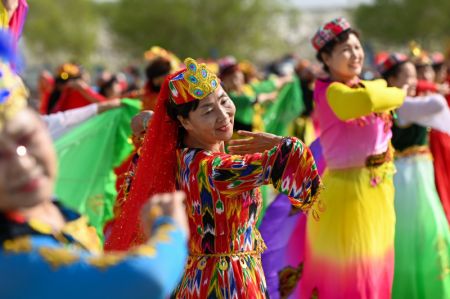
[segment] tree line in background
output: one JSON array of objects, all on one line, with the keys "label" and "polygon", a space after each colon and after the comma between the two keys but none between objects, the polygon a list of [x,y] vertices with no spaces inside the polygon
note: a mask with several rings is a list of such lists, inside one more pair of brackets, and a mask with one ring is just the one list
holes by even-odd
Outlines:
[{"label": "tree line in background", "polygon": [[88,0],[62,0],[58,1],[48,0],[28,0],[30,9],[24,33],[27,46],[40,57],[49,57],[63,53],[80,61],[87,61],[95,49],[99,36],[99,28],[103,23],[110,33],[116,47],[131,56],[140,55],[152,46],[157,45],[168,49],[183,57],[189,56],[200,57],[211,57],[231,54],[240,57],[252,57],[261,49],[269,49],[274,52],[286,49],[285,42],[279,33],[278,21],[287,14],[294,22],[298,17],[298,10],[291,6],[288,1],[278,0],[234,0],[220,1],[198,0],[161,0],[157,1],[139,0],[98,1]]},{"label": "tree line in background", "polygon": [[[26,44],[37,57],[49,59],[62,53],[67,57],[86,63],[96,49],[101,32],[100,27],[105,25],[113,40],[115,46],[131,57],[140,55],[152,45],[157,45],[167,48],[180,56],[211,57],[231,54],[240,57],[253,58],[263,51],[272,56],[283,54],[289,48],[281,32],[286,29],[281,25],[299,26],[300,11],[288,1],[280,0],[233,0],[221,1],[199,0],[112,0],[108,1],[80,0],[28,0],[30,8],[24,32]],[[425,45],[435,41],[442,42],[449,38],[450,18],[450,0],[376,0],[371,4],[362,4],[354,10],[355,24],[369,40],[394,45],[404,45],[414,38]]]},{"label": "tree line in background", "polygon": [[406,45],[410,40],[415,40],[427,48],[435,44],[443,45],[450,41],[450,0],[376,0],[371,4],[363,4],[356,8],[354,15],[355,24],[362,31],[366,38],[385,44],[402,45]]}]

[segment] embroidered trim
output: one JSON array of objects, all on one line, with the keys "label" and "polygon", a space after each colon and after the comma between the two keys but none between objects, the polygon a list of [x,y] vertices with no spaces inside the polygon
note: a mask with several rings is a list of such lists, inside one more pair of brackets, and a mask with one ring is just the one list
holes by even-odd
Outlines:
[{"label": "embroidered trim", "polygon": [[32,245],[30,237],[26,236],[24,237],[20,237],[10,240],[6,240],[3,244],[3,249],[8,252],[16,253],[20,253],[29,252],[32,250]]},{"label": "embroidered trim", "polygon": [[109,267],[117,265],[120,262],[125,258],[125,255],[121,254],[104,254],[106,255],[92,257],[87,259],[88,264],[89,264],[100,269],[100,270],[104,270]]},{"label": "embroidered trim", "polygon": [[395,156],[396,160],[398,158],[402,158],[409,157],[417,155],[432,155],[428,146],[412,146],[407,148],[402,151],[396,151],[394,156]]},{"label": "embroidered trim", "polygon": [[157,253],[156,249],[152,246],[146,245],[142,245],[131,251],[130,254],[131,255],[141,256],[154,257],[158,254]]},{"label": "embroidered trim", "polygon": [[79,256],[73,253],[69,250],[64,248],[57,248],[41,247],[43,248],[39,248],[39,253],[43,258],[45,260],[56,270],[58,267],[70,265],[78,261],[79,260]]}]

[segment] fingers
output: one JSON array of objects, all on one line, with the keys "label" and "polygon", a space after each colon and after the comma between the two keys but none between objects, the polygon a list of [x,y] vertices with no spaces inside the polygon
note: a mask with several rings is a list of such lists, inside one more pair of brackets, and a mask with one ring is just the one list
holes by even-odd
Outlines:
[{"label": "fingers", "polygon": [[186,196],[184,192],[178,191],[179,192],[160,194],[160,206],[162,206],[166,216],[170,216],[188,236],[189,234],[189,227],[185,207],[184,203]]},{"label": "fingers", "polygon": [[133,117],[131,121],[131,127],[134,135],[138,137],[142,137],[144,134],[147,128],[153,117],[154,113],[150,110],[146,110],[141,112]]},{"label": "fingers", "polygon": [[254,137],[259,136],[259,133],[257,133],[249,131],[241,130],[239,130],[237,131],[238,135],[243,136]]},{"label": "fingers", "polygon": [[123,105],[123,103],[122,99],[118,98],[119,99],[115,99],[111,100],[111,102],[114,106],[119,107]]},{"label": "fingers", "polygon": [[242,145],[232,145],[234,146],[229,146],[228,149],[230,152],[241,151],[245,149],[249,150],[248,149],[249,147]]},{"label": "fingers", "polygon": [[182,204],[185,199],[185,193],[181,191],[176,191],[178,192],[169,193],[165,193],[154,195],[150,200],[150,205],[152,206],[159,205],[163,207],[164,211],[170,214],[171,210],[172,210],[174,205],[178,205]]},{"label": "fingers", "polygon": [[239,145],[249,145],[255,142],[253,138],[247,138],[245,139],[237,139],[231,140],[227,143],[230,145],[234,145],[232,146]]},{"label": "fingers", "polygon": [[151,197],[141,210],[141,221],[142,227],[144,234],[147,238],[151,237],[151,229],[155,220],[162,216],[168,216],[174,219],[177,224],[189,235],[189,230],[187,218],[183,201],[184,201],[186,197],[184,192],[178,191],[180,192],[157,194]]},{"label": "fingers", "polygon": [[143,114],[142,121],[142,125],[145,131],[146,131],[153,117],[153,111],[148,111],[147,113]]},{"label": "fingers", "polygon": [[98,111],[99,114],[112,109],[118,108],[122,105],[122,101],[119,99],[113,99],[105,102],[97,103]]},{"label": "fingers", "polygon": [[184,202],[186,198],[186,194],[182,191],[177,191],[175,192],[174,193],[174,197],[176,201],[179,201]]}]

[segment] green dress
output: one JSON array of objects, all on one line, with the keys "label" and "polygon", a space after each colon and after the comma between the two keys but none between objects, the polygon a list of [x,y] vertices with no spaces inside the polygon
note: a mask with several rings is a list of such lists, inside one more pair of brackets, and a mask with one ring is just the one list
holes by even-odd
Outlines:
[{"label": "green dress", "polygon": [[392,298],[404,299],[450,298],[450,236],[448,224],[440,201],[435,186],[432,158],[427,149],[427,128],[414,124],[404,129],[394,125],[392,143],[399,153],[395,161],[397,172],[394,177],[395,193],[396,226],[395,243],[395,268]]}]

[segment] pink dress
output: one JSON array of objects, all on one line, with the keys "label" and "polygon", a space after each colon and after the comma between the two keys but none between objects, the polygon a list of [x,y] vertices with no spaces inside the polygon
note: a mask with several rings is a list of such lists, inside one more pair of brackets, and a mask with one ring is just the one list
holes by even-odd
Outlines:
[{"label": "pink dress", "polygon": [[369,82],[361,81],[357,87],[351,88],[345,85],[326,81],[317,81],[314,96],[316,107],[316,115],[320,126],[321,134],[320,138],[323,149],[323,154],[328,167],[323,177],[324,189],[319,196],[322,212],[318,221],[308,216],[303,273],[300,279],[300,287],[296,292],[297,298],[344,299],[387,299],[391,297],[394,260],[393,250],[395,221],[393,179],[393,166],[389,159],[389,143],[391,135],[389,114],[383,112],[400,105],[405,95],[399,90],[387,88],[385,82]]}]

